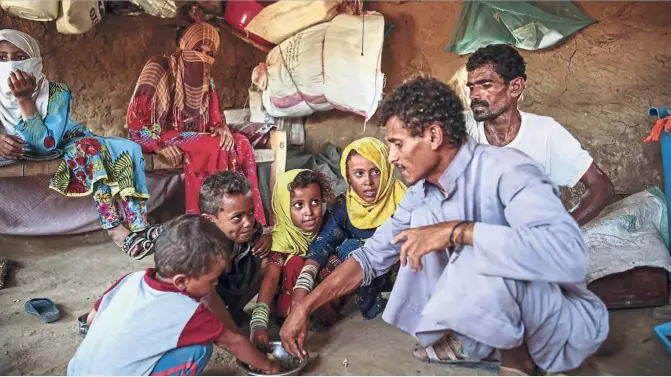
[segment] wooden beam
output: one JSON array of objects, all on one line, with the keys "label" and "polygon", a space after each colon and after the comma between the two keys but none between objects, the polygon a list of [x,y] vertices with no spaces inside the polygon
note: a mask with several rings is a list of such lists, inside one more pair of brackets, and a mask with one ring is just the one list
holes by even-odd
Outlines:
[{"label": "wooden beam", "polygon": [[[272,196],[275,184],[278,179],[286,171],[287,147],[287,135],[285,131],[279,131],[275,130],[271,131],[270,140],[270,145],[274,153],[275,160],[271,166],[270,177],[270,197],[272,203]],[[270,222],[271,226],[275,224],[275,220],[271,205]]]},{"label": "wooden beam", "polygon": [[31,176],[51,175],[55,173],[62,160],[60,158],[52,161],[40,162],[22,161],[0,168],[0,178]]},{"label": "wooden beam", "polygon": [[[21,161],[4,167],[0,167],[0,178],[21,177],[33,176],[50,175],[55,173],[62,159],[58,159],[51,161],[41,162]],[[145,154],[144,156],[146,163],[146,171],[178,169],[182,169],[182,166],[176,168],[164,162],[161,158],[154,154]],[[261,149],[253,151],[255,159],[257,163],[271,163],[275,161],[275,152],[271,149]],[[286,161],[286,150],[284,154]]]}]

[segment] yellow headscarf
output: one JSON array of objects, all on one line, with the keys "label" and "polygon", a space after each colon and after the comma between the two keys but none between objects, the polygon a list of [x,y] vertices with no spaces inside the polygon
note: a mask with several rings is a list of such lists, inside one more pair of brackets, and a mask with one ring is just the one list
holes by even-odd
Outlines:
[{"label": "yellow headscarf", "polygon": [[294,224],[291,218],[291,194],[288,187],[294,180],[299,173],[308,170],[304,169],[295,169],[283,173],[277,181],[274,188],[272,198],[272,209],[275,216],[276,224],[272,232],[272,250],[276,252],[302,256],[306,255],[309,244],[314,238],[316,234],[304,231]]},{"label": "yellow headscarf", "polygon": [[368,203],[359,197],[350,185],[346,193],[346,204],[348,216],[355,228],[362,229],[375,229],[384,223],[395,211],[397,206],[403,197],[406,191],[405,185],[393,176],[393,165],[388,162],[388,150],[386,145],[378,139],[371,137],[366,137],[355,141],[348,145],[343,152],[340,163],[342,175],[347,181],[347,157],[353,150],[373,163],[380,171],[380,182],[376,200],[372,203]]}]

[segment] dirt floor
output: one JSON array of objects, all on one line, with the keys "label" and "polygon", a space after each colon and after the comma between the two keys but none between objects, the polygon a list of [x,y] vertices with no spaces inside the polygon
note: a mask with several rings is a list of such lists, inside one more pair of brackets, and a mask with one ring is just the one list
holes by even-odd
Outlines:
[{"label": "dirt floor", "polygon": [[[101,232],[78,236],[38,238],[0,237],[0,255],[16,261],[7,286],[0,291],[0,375],[61,375],[65,373],[67,364],[80,342],[76,318],[89,310],[98,296],[111,284],[126,273],[151,266],[151,260],[136,262],[123,255]],[[411,337],[379,320],[363,321],[355,309],[349,311],[349,316],[330,331],[310,334],[309,349],[318,355],[306,369],[305,374],[316,375],[464,375],[487,374],[481,371],[425,365],[414,360],[411,351],[415,343]],[[671,358],[653,335],[652,328],[656,322],[671,320],[671,308],[666,308],[617,311],[611,314],[611,335],[598,354],[588,360],[582,368],[569,374],[588,375],[666,375],[671,369]],[[25,300],[37,297],[49,297],[58,304],[63,316],[60,321],[50,324],[42,324],[35,317],[24,314],[23,307]],[[208,375],[240,374],[229,355],[223,350],[217,350],[207,370]],[[348,366],[342,364],[347,358]]]}]

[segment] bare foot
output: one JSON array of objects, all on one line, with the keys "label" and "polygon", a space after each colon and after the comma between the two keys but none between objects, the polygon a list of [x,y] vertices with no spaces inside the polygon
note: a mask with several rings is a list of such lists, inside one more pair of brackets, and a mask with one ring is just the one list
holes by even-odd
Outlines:
[{"label": "bare foot", "polygon": [[501,365],[499,375],[506,376],[514,376],[533,375],[536,370],[536,366],[529,354],[526,345],[522,344],[521,346],[511,349],[505,350],[501,350]]},{"label": "bare foot", "polygon": [[500,366],[498,375],[501,376],[526,376],[531,375],[517,369]]},{"label": "bare foot", "polygon": [[125,238],[131,233],[128,229],[121,225],[114,228],[108,229],[107,231],[110,236],[111,236],[113,241],[117,246],[122,247]]}]

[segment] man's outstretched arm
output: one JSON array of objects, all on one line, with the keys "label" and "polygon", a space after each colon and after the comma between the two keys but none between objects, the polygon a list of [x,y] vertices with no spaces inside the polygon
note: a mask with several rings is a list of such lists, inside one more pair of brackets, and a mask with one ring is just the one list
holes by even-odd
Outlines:
[{"label": "man's outstretched arm", "polygon": [[283,346],[291,354],[296,357],[303,358],[305,354],[304,349],[304,344],[307,334],[309,314],[325,304],[352,292],[361,285],[367,285],[376,277],[380,276],[389,271],[394,264],[399,261],[400,245],[391,244],[394,237],[403,230],[409,227],[412,209],[420,203],[421,199],[409,191],[399,205],[394,215],[384,223],[366,243],[363,247],[352,252],[349,258],[322,282],[309,294],[294,304],[280,332]]},{"label": "man's outstretched arm", "polygon": [[593,162],[587,171],[579,181],[585,185],[585,191],[577,206],[570,210],[570,213],[579,225],[582,226],[598,216],[604,208],[616,200],[616,196],[614,186],[606,174]]}]

